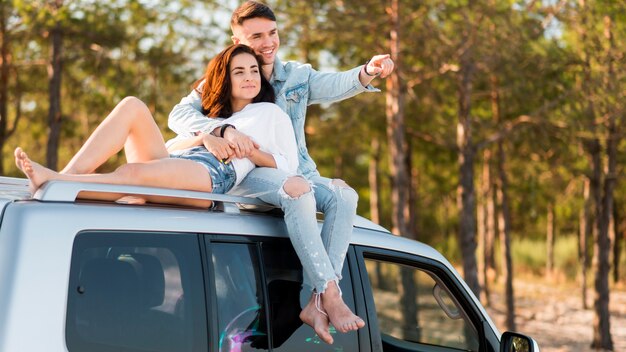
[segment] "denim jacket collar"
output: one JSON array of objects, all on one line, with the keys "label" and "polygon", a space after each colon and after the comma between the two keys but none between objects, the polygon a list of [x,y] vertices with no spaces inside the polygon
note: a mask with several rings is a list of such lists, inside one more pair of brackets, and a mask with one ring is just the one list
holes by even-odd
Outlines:
[{"label": "denim jacket collar", "polygon": [[275,57],[274,66],[272,75],[270,79],[270,84],[274,81],[285,82],[287,79],[287,73],[284,66],[278,57]]}]

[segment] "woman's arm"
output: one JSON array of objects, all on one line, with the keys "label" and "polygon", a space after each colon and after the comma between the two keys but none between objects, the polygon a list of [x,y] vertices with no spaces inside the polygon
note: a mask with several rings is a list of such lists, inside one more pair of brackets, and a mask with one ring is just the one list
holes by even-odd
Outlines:
[{"label": "woman's arm", "polygon": [[230,159],[234,154],[233,144],[222,138],[214,136],[208,132],[200,135],[176,141],[168,147],[168,152],[187,149],[197,146],[203,146],[220,160]]},{"label": "woman's arm", "polygon": [[252,154],[247,158],[251,161],[258,167],[264,167],[277,168],[277,165],[273,155],[269,153],[262,151],[258,149],[253,149]]}]

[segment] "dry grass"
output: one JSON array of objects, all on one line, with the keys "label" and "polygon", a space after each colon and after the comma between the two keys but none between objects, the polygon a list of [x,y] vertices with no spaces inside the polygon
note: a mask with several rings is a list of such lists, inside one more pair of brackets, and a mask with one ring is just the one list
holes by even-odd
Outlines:
[{"label": "dry grass", "polygon": [[[554,277],[548,280],[521,276],[515,279],[514,285],[516,308],[516,318],[517,330],[534,338],[538,343],[542,352],[590,352],[595,350],[590,348],[593,333],[592,326],[594,315],[592,308],[593,304],[593,288],[588,288],[588,309],[582,309],[581,291],[580,287],[559,277]],[[612,287],[610,294],[611,331],[615,352],[626,352],[626,288],[622,286]],[[491,296],[491,305],[487,310],[500,330],[505,332],[505,305],[501,287],[497,287]]]}]

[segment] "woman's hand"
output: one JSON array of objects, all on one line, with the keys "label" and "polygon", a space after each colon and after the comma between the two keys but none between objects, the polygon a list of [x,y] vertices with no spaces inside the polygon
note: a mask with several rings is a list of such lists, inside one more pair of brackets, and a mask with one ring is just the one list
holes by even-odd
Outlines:
[{"label": "woman's hand", "polygon": [[234,148],[234,144],[230,142],[223,138],[217,137],[207,133],[202,135],[202,143],[206,149],[214,155],[220,160],[229,160],[235,155]]},{"label": "woman's hand", "polygon": [[228,141],[232,147],[232,149],[236,158],[249,158],[254,150],[259,148],[259,145],[251,138],[244,133],[240,132],[233,128],[227,128],[224,132],[224,140]]}]

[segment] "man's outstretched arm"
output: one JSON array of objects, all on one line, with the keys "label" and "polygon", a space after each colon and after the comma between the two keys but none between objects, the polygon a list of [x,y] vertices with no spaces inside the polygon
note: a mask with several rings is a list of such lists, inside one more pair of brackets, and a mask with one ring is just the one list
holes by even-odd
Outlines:
[{"label": "man's outstretched arm", "polygon": [[388,55],[376,55],[369,60],[366,65],[362,65],[350,70],[342,72],[320,72],[312,69],[309,79],[309,86],[310,94],[308,104],[334,103],[352,97],[363,92],[380,92],[369,84],[378,76],[382,78],[386,77],[391,73],[394,68],[394,64]]}]

